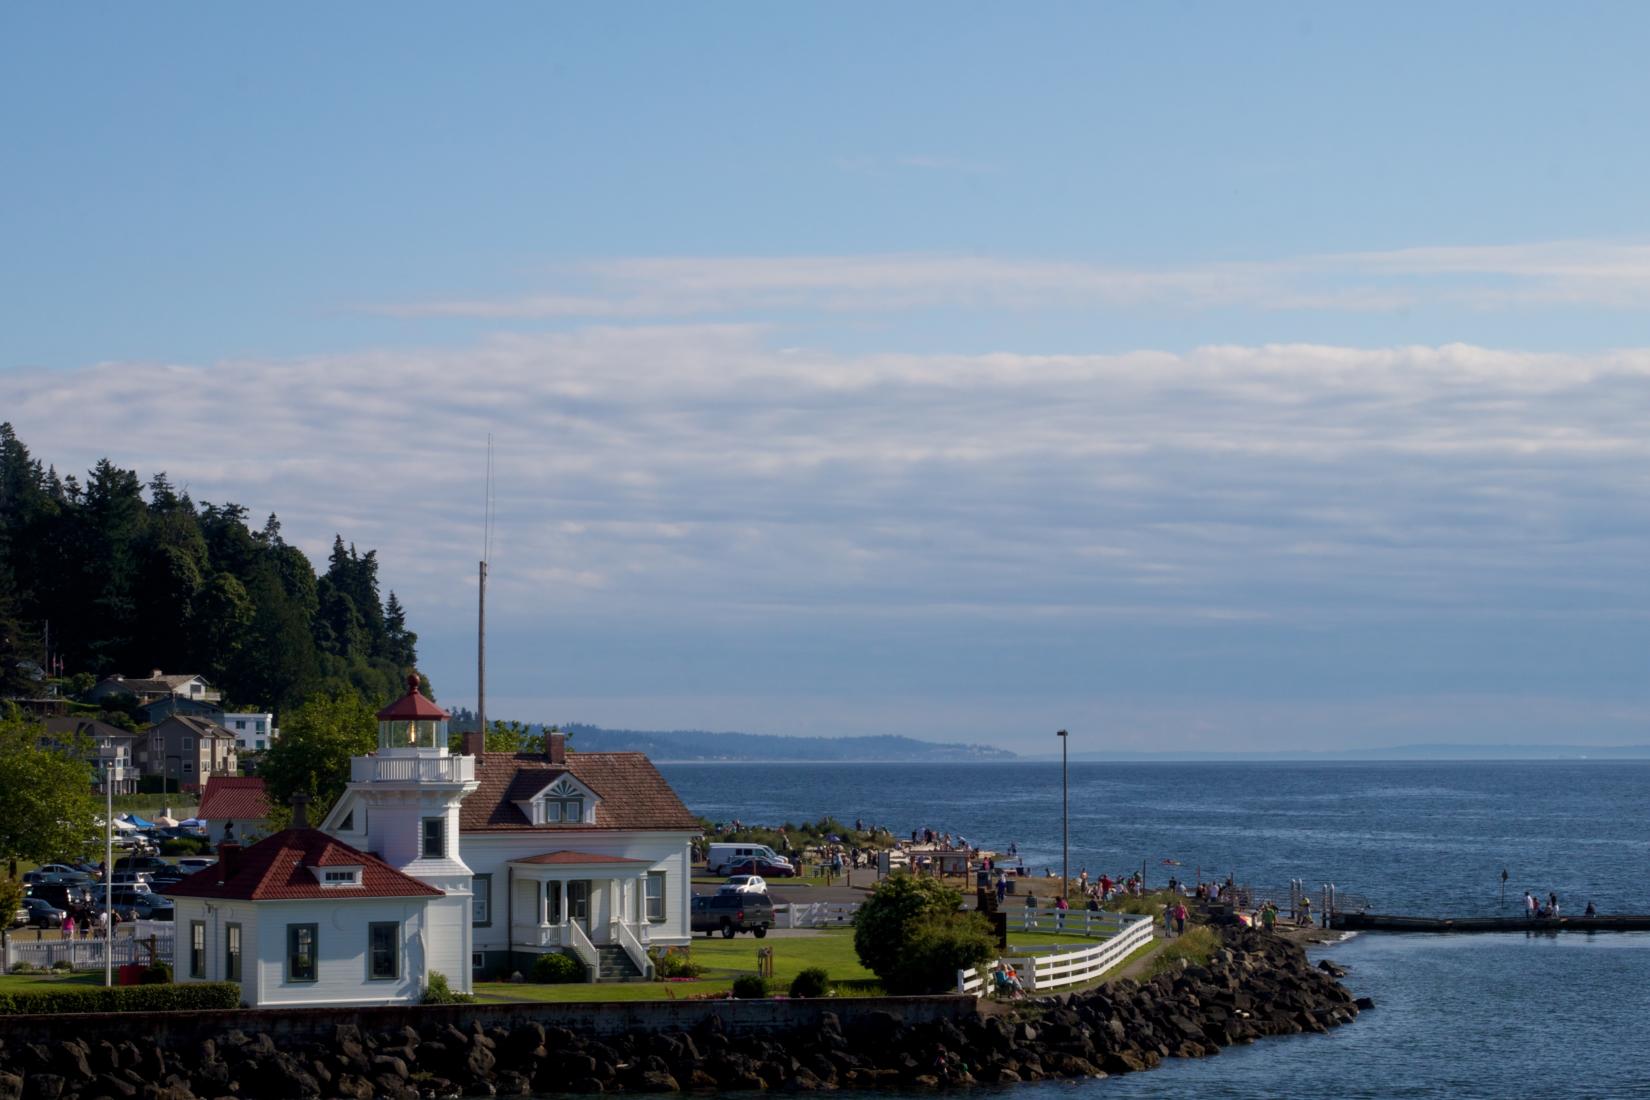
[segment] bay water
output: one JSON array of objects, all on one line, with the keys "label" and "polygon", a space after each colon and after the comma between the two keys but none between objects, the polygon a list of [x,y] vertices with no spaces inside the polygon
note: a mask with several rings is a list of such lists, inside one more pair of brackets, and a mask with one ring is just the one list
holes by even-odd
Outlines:
[{"label": "bay water", "polygon": [[[1601,913],[1650,913],[1650,761],[1540,762],[1222,763],[1072,763],[1067,770],[1071,870],[1116,876],[1145,867],[1149,884],[1169,877],[1234,878],[1280,896],[1291,879],[1334,884],[1379,912],[1427,915],[1487,915],[1516,912],[1524,891],[1557,893],[1565,912],[1578,913],[1592,900]],[[1170,1061],[1157,1071],[1100,1081],[1016,1086],[1027,1097],[1059,1089],[1106,1096],[1501,1097],[1546,1094],[1587,1097],[1650,1096],[1650,1061],[1640,1039],[1650,1013],[1650,934],[1416,936],[1368,933],[1316,950],[1351,970],[1345,984],[1378,1006],[1332,1034],[1266,1040],[1201,1061]],[[1062,768],[1057,761],[991,764],[662,764],[661,769],[692,810],[708,818],[772,824],[831,816],[887,826],[900,836],[927,826],[1000,851],[1013,841],[1034,873],[1061,866]]]}]

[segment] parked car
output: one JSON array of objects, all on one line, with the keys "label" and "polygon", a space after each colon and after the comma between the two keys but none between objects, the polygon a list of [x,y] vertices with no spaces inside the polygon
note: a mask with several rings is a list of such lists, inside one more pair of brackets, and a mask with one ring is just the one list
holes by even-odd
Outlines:
[{"label": "parked car", "polygon": [[731,866],[730,873],[736,875],[750,875],[779,878],[794,877],[799,872],[788,862],[775,862],[759,857],[742,861]]},{"label": "parked car", "polygon": [[33,870],[22,873],[20,880],[23,885],[28,886],[44,882],[47,877],[47,873],[40,870]]},{"label": "parked car", "polygon": [[110,880],[113,885],[132,885],[141,886],[146,889],[151,877],[151,872],[145,871],[123,870],[116,870]]},{"label": "parked car", "polygon": [[191,874],[217,863],[217,858],[206,856],[187,856],[179,859],[176,866],[186,874]]},{"label": "parked car", "polygon": [[763,938],[774,922],[774,911],[772,903],[765,893],[743,893],[730,892],[693,896],[691,910],[691,932],[712,935],[719,931],[724,938],[731,938],[738,933],[748,931],[758,938]]},{"label": "parked car", "polygon": [[58,882],[84,886],[90,886],[98,880],[92,875],[79,871],[47,872],[41,882]]},{"label": "parked car", "polygon": [[151,893],[146,895],[140,895],[134,901],[131,908],[135,917],[140,920],[165,921],[173,920],[175,915],[174,903],[171,899],[159,894]]},{"label": "parked car", "polygon": [[26,925],[30,922],[30,911],[27,906],[21,905],[15,910],[12,922],[12,927],[18,927]]},{"label": "parked car", "polygon": [[149,855],[132,855],[118,859],[115,864],[115,869],[117,873],[121,871],[157,871],[174,866],[167,861],[157,856]]},{"label": "parked car", "polygon": [[65,910],[83,907],[93,901],[91,888],[78,884],[57,882],[42,882],[27,886],[27,899],[38,899],[56,909]]},{"label": "parked car", "polygon": [[[129,885],[113,887],[111,901],[113,908],[120,913],[123,919],[134,919],[140,915],[140,910],[146,910],[149,906],[150,898],[157,897],[145,888],[137,889]],[[100,905],[103,900],[100,896],[96,900]]]},{"label": "parked car", "polygon": [[57,928],[62,926],[66,915],[64,910],[53,905],[45,899],[37,897],[24,897],[23,906],[28,912],[27,924],[42,928]]},{"label": "parked car", "polygon": [[63,863],[47,863],[37,869],[44,874],[52,874],[71,873],[84,870],[83,868]]},{"label": "parked car", "polygon": [[757,893],[767,895],[767,883],[761,876],[753,874],[739,874],[728,878],[726,882],[719,887],[718,893]]}]

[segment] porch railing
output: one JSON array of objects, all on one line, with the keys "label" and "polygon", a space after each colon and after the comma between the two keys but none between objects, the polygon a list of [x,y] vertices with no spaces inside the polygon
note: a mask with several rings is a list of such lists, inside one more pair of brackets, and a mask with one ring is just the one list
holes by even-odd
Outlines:
[{"label": "porch railing", "polygon": [[651,979],[653,975],[653,964],[645,948],[627,924],[622,921],[613,921],[610,926],[610,942],[616,942],[621,945],[632,963],[644,977]]},{"label": "porch railing", "polygon": [[580,959],[587,967],[593,979],[599,974],[599,956],[594,946],[580,925],[575,921],[571,921],[564,925],[569,934],[567,945],[572,947]]}]

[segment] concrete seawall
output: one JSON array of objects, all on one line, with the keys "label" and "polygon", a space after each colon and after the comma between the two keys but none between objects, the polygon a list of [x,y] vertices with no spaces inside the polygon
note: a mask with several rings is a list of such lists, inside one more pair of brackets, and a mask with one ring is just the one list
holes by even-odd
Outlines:
[{"label": "concrete seawall", "polygon": [[235,1030],[268,1034],[276,1043],[330,1040],[339,1024],[353,1024],[364,1030],[379,1031],[447,1025],[513,1028],[530,1022],[605,1038],[628,1033],[690,1030],[711,1016],[720,1020],[722,1032],[733,1036],[817,1030],[825,1013],[834,1013],[844,1023],[873,1012],[889,1012],[911,1025],[972,1018],[979,1010],[974,997],[947,996],[835,998],[811,1000],[731,1000],[486,1004],[341,1008],[158,1012],[135,1018],[130,1014],[83,1014],[0,1016],[0,1040],[9,1045],[75,1036],[93,1044],[104,1039],[117,1042],[140,1033],[146,1041],[169,1047],[182,1047]]}]

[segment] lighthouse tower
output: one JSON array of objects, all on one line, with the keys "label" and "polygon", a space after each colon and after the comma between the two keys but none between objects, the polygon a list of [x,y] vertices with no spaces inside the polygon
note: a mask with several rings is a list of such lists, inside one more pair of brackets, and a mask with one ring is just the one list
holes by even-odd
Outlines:
[{"label": "lighthouse tower", "polygon": [[351,759],[351,783],[323,823],[323,829],[355,847],[369,851],[393,867],[443,892],[447,897],[429,904],[423,939],[428,969],[441,972],[455,990],[469,991],[471,984],[472,917],[472,871],[463,861],[460,849],[460,803],[477,788],[474,757],[448,753],[448,713],[421,694],[417,673],[408,676],[408,693],[379,712],[377,752]]}]

